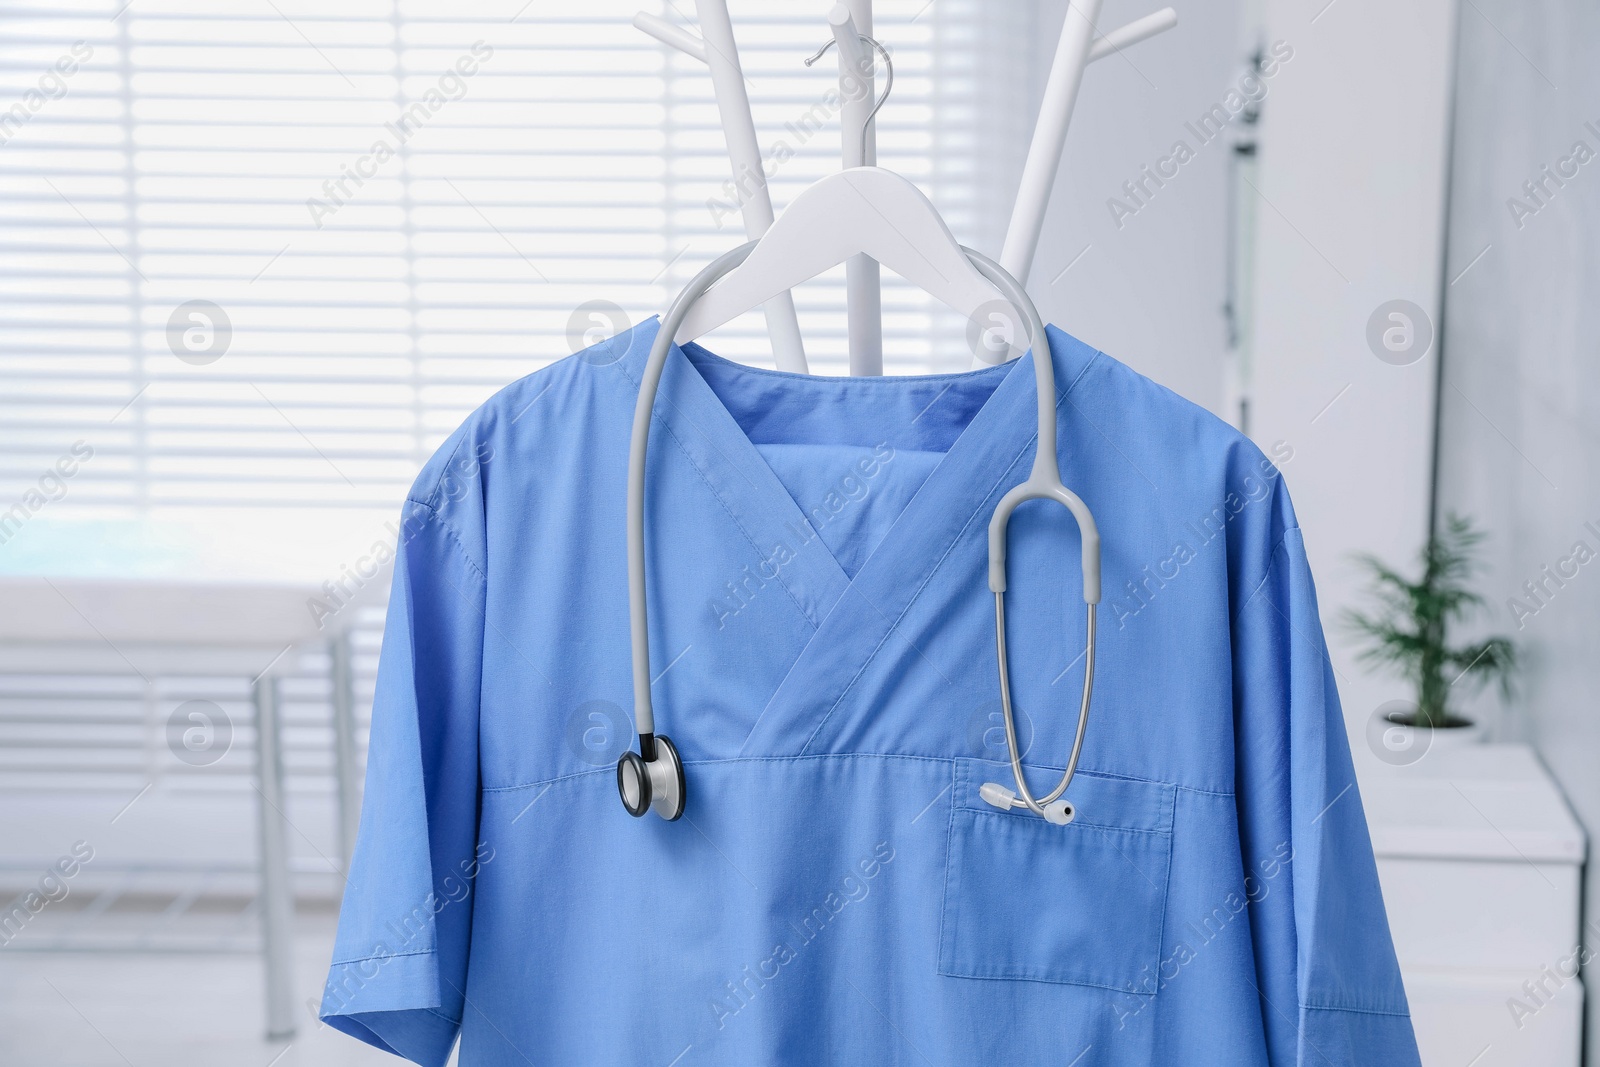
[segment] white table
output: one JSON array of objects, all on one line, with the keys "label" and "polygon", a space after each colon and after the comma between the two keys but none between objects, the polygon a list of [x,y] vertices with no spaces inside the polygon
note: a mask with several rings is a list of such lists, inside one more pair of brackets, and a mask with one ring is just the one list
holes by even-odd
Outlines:
[{"label": "white table", "polygon": [[36,518],[0,550],[0,672],[65,675],[202,673],[250,678],[256,731],[255,789],[258,794],[258,861],[268,1039],[284,1039],[294,1034],[294,997],[291,983],[293,898],[289,872],[276,669],[291,648],[314,641],[329,641],[334,669],[333,703],[343,865],[352,846],[359,794],[349,650],[344,634],[364,606],[381,603],[388,590],[389,568],[379,570],[357,588],[347,583],[335,614],[318,618],[307,602],[332,603],[324,583],[336,578],[393,532],[372,518],[339,516],[332,520],[271,529],[249,523],[235,529],[146,522],[48,522]]}]

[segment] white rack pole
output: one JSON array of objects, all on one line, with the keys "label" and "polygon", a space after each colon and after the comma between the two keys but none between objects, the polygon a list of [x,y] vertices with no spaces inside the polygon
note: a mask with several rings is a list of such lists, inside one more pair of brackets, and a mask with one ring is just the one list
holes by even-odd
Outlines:
[{"label": "white rack pole", "polygon": [[1106,34],[1094,43],[1089,50],[1088,61],[1092,63],[1113,53],[1132,46],[1176,26],[1178,21],[1177,10],[1168,7],[1136,20]]},{"label": "white rack pole", "polygon": [[1085,66],[1174,27],[1179,19],[1174,8],[1165,8],[1116,29],[1095,40],[1095,27],[1103,0],[1071,0],[1047,83],[1001,257],[1001,264],[1024,284],[1030,271]]},{"label": "white rack pole", "polygon": [[[1066,15],[1007,232],[1000,263],[1025,285],[1041,234],[1045,212],[1055,180],[1084,69],[1089,64],[1176,26],[1179,17],[1170,6],[1109,32],[1096,41],[1094,25],[1099,16],[1103,0],[1072,0]],[[1013,346],[1001,355],[1013,359],[1021,352]],[[975,354],[972,368],[981,368],[987,362]]]},{"label": "white rack pole", "polygon": [[[726,0],[696,0],[696,10],[707,63],[732,165],[734,182],[740,202],[747,238],[757,238],[764,234],[775,218]],[[767,302],[763,307],[778,369],[798,373],[809,372],[792,297],[787,291]]]},{"label": "white rack pole", "polygon": [[[876,56],[860,36],[872,34],[872,0],[852,0],[835,4],[827,17],[838,47],[841,103],[842,165],[845,169],[876,164],[875,123],[867,121],[876,100],[873,72]],[[880,275],[878,263],[864,254],[850,257],[846,264],[847,317],[849,373],[853,376],[874,376],[883,375],[882,326]]]},{"label": "white rack pole", "polygon": [[703,63],[707,61],[707,51],[705,42],[693,34],[662,18],[653,14],[641,11],[637,13],[633,21],[635,27],[660,41]]},{"label": "white rack pole", "polygon": [[[873,0],[846,0],[845,6],[858,36],[854,47],[861,53],[857,56],[858,68],[865,83],[864,109],[870,111],[875,100],[874,71],[877,58],[868,45],[859,41],[859,36],[874,37]],[[875,121],[868,125],[865,139],[866,147],[863,165],[876,165],[876,126]]]},{"label": "white rack pole", "polygon": [[1059,165],[1072,113],[1095,32],[1103,0],[1071,0],[1048,78],[1041,107],[1000,259],[1001,265],[1025,285],[1040,236],[1044,215]]}]

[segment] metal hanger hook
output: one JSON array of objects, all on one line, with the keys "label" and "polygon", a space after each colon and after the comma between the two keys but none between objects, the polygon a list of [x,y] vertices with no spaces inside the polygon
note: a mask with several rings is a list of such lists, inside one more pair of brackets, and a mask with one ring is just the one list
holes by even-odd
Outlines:
[{"label": "metal hanger hook", "polygon": [[[858,34],[859,39],[873,48],[881,59],[885,70],[885,87],[866,117],[862,127],[862,160],[866,161],[867,130],[892,91],[894,80],[894,68],[890,53],[877,39],[864,34]],[[837,42],[830,38],[818,51],[804,61],[806,66],[811,67],[817,61]]]}]

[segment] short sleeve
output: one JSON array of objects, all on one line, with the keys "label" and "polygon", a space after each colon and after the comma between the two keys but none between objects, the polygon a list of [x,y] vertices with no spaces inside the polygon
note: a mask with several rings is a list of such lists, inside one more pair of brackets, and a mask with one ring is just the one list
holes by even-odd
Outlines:
[{"label": "short sleeve", "polygon": [[1300,530],[1290,526],[1273,552],[1265,577],[1239,608],[1235,622],[1236,785],[1260,1006],[1272,1065],[1413,1067],[1419,1061],[1337,693]]},{"label": "short sleeve", "polygon": [[410,499],[403,514],[374,699],[367,774],[358,838],[344,893],[335,951],[319,1015],[330,1026],[426,1067],[445,1064],[460,1026],[476,873],[486,860],[477,843],[479,782],[478,717],[486,579],[464,546],[461,530],[431,505]]}]

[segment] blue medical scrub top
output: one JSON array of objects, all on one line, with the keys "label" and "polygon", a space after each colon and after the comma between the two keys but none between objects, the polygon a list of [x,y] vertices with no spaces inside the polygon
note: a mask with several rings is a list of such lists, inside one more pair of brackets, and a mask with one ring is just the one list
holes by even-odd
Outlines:
[{"label": "blue medical scrub top", "polygon": [[[614,762],[633,743],[624,516],[627,451],[641,373],[658,325],[654,320],[510,385],[473,414],[428,464],[406,501],[374,707],[365,802],[321,1016],[332,1026],[426,1066],[444,1064],[459,1033],[461,1065],[694,1064],[1047,1065],[1415,1065],[1418,1061],[1304,549],[1279,468],[1292,449],[1269,456],[1209,414],[1052,327],[1063,478],[1092,508],[1104,541],[1097,680],[1070,826],[983,803],[984,782],[1012,785],[999,709],[985,526],[999,497],[1027,476],[1036,443],[1033,357],[969,374],[879,378],[806,377],[737,365],[694,345],[673,350],[663,375],[648,463],[647,560],[656,723],[686,759],[687,811],[679,822],[629,817],[618,798]],[[1063,507],[1026,503],[1012,521],[1007,618],[1021,741],[1035,791],[1051,789],[1069,753],[1085,663],[1078,532]]]}]

